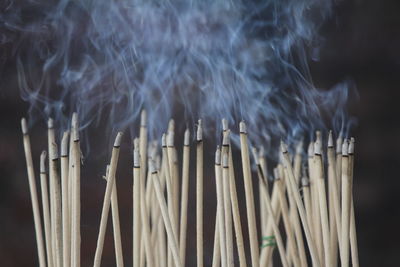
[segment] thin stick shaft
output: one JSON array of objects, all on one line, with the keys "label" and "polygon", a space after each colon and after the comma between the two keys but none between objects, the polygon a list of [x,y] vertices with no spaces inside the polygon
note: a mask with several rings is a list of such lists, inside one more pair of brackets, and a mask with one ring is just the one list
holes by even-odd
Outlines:
[{"label": "thin stick shaft", "polygon": [[69,211],[70,207],[69,202],[69,160],[67,150],[65,147],[68,141],[68,132],[65,132],[62,140],[61,159],[61,177],[62,211],[62,227],[63,233],[62,237],[63,245],[63,266],[70,266],[70,252],[71,248],[70,246],[71,242],[70,235],[70,222]]},{"label": "thin stick shaft", "polygon": [[343,267],[349,267],[349,235],[350,217],[351,195],[351,183],[349,178],[348,167],[349,167],[348,156],[342,155],[342,183],[342,213],[341,217],[342,221],[341,223],[342,228],[341,235],[342,235],[341,240],[342,244],[341,253],[341,262]]},{"label": "thin stick shaft", "polygon": [[[230,195],[229,186],[229,165],[225,165],[227,166],[224,166],[222,171],[223,193],[223,201],[224,209],[223,208],[224,215],[225,227],[226,249],[226,263],[228,267],[234,265],[233,258],[233,246],[232,225],[231,200]],[[223,155],[226,156],[226,160],[228,161],[228,156],[227,154]],[[220,236],[222,236],[222,234],[220,231]]]},{"label": "thin stick shaft", "polygon": [[123,254],[121,237],[120,220],[119,215],[118,196],[116,182],[114,177],[114,183],[111,196],[111,204],[112,218],[113,226],[114,242],[116,258],[116,266],[119,267],[123,267],[124,265],[123,258]]},{"label": "thin stick shaft", "polygon": [[203,143],[201,140],[197,142],[196,153],[196,238],[197,260],[197,267],[204,267],[203,250]]},{"label": "thin stick shaft", "polygon": [[182,187],[181,206],[180,229],[180,236],[179,234],[180,242],[179,241],[180,249],[180,255],[183,267],[185,265],[186,253],[186,247],[187,225],[188,200],[189,182],[189,174],[190,152],[190,145],[184,145],[183,149],[183,153],[182,176]]}]

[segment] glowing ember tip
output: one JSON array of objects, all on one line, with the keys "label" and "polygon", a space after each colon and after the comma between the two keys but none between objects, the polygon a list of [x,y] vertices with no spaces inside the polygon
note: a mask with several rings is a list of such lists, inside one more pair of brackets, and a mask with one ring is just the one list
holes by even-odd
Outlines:
[{"label": "glowing ember tip", "polygon": [[332,130],[329,131],[328,140],[328,147],[333,148],[334,144],[333,146],[333,135]]},{"label": "glowing ember tip", "polygon": [[21,124],[22,132],[24,135],[28,133],[28,129],[27,122],[25,118],[22,118],[21,120]]},{"label": "glowing ember tip", "polygon": [[228,122],[224,117],[222,120],[222,127],[223,131],[227,131],[228,129]]},{"label": "glowing ember tip", "polygon": [[203,137],[202,121],[200,118],[198,121],[197,136],[197,141],[202,141]]},{"label": "glowing ember tip", "polygon": [[246,134],[247,133],[247,129],[246,125],[244,121],[241,121],[239,124],[239,129],[240,133]]},{"label": "glowing ember tip", "polygon": [[185,146],[189,146],[190,142],[190,133],[189,129],[187,129],[185,130],[184,139],[184,144]]},{"label": "glowing ember tip", "polygon": [[119,147],[121,145],[121,141],[123,134],[122,132],[118,132],[116,138],[115,137],[114,147]]},{"label": "glowing ember tip", "polygon": [[218,145],[215,153],[215,163],[216,165],[220,165],[221,163],[221,151],[219,146]]},{"label": "glowing ember tip", "polygon": [[346,138],[343,142],[342,149],[342,154],[343,156],[347,156],[348,154],[348,141]]},{"label": "glowing ember tip", "polygon": [[46,161],[47,153],[44,149],[44,151],[42,151],[40,158],[40,171],[41,173],[45,173],[46,171]]}]

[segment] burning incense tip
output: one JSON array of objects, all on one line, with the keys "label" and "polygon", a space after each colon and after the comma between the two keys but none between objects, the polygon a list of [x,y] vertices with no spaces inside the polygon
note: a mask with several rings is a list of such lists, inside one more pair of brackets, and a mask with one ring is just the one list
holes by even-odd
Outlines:
[{"label": "burning incense tip", "polygon": [[114,147],[118,148],[119,146],[120,148],[121,142],[121,141],[123,134],[122,132],[118,132],[116,138],[115,137]]},{"label": "burning incense tip", "polygon": [[308,147],[308,156],[311,157],[314,155],[314,142],[310,142],[309,146]]},{"label": "burning incense tip", "polygon": [[221,163],[221,151],[219,146],[218,145],[215,153],[215,163],[216,165],[220,165]]},{"label": "burning incense tip", "polygon": [[302,141],[298,142],[298,143],[296,147],[296,154],[301,154],[303,149],[303,141]]},{"label": "burning incense tip", "polygon": [[166,137],[166,145],[169,147],[173,147],[174,145],[174,131],[169,131]]},{"label": "burning incense tip", "polygon": [[229,166],[229,164],[228,153],[224,153],[222,156],[222,164],[223,168],[228,168]]},{"label": "burning incense tip", "polygon": [[174,132],[175,130],[175,123],[174,119],[170,119],[168,125],[168,133],[170,132]]},{"label": "burning incense tip", "polygon": [[350,155],[354,154],[354,149],[355,141],[354,137],[351,137],[350,142],[348,148],[348,154]]},{"label": "burning incense tip", "polygon": [[342,149],[342,155],[344,156],[348,156],[348,141],[346,138],[343,142]]},{"label": "burning incense tip", "polygon": [[48,129],[50,129],[54,128],[54,120],[51,118],[49,118],[48,121],[47,126],[48,124]]},{"label": "burning incense tip", "polygon": [[259,158],[259,154],[256,148],[254,146],[252,149],[252,154],[256,165],[260,165]]},{"label": "burning incense tip", "polygon": [[328,140],[328,147],[332,148],[333,146],[333,141],[332,130],[329,131]]},{"label": "burning incense tip", "polygon": [[320,134],[317,134],[317,139],[314,144],[314,154],[317,155],[321,155],[322,153],[322,147],[321,138]]},{"label": "burning incense tip", "polygon": [[79,129],[78,120],[78,116],[76,112],[74,112],[72,116],[71,124],[73,140],[76,142],[79,141]]},{"label": "burning incense tip", "polygon": [[42,151],[40,158],[40,171],[41,173],[45,173],[46,171],[46,161],[47,153],[44,149],[44,151]]},{"label": "burning incense tip", "polygon": [[222,127],[223,131],[227,131],[228,129],[228,122],[224,117],[222,120]]},{"label": "burning incense tip", "polygon": [[197,136],[197,141],[202,141],[203,137],[202,121],[200,118],[198,121]]},{"label": "burning incense tip", "polygon": [[336,152],[337,154],[341,154],[342,152],[342,146],[343,140],[341,136],[340,134],[336,141]]},{"label": "burning incense tip", "polygon": [[190,142],[190,133],[189,129],[186,129],[184,135],[184,144],[185,146],[189,146]]},{"label": "burning incense tip", "polygon": [[244,121],[241,121],[239,124],[239,129],[240,133],[246,134],[247,133],[247,129],[246,125]]},{"label": "burning incense tip", "polygon": [[230,131],[228,130],[223,133],[223,138],[222,145],[225,146],[229,146],[230,135]]},{"label": "burning incense tip", "polygon": [[303,177],[301,180],[302,187],[308,187],[310,185],[309,180],[307,177]]},{"label": "burning incense tip", "polygon": [[28,132],[27,122],[25,118],[22,118],[21,120],[21,124],[22,132],[25,136]]},{"label": "burning incense tip", "polygon": [[282,153],[287,153],[288,152],[287,147],[287,146],[282,140],[281,142],[281,149]]},{"label": "burning incense tip", "polygon": [[140,126],[142,127],[146,127],[147,123],[147,112],[144,110],[143,109],[141,113]]},{"label": "burning incense tip", "polygon": [[136,167],[140,167],[140,162],[139,145],[139,140],[140,139],[136,138],[134,140],[134,146],[133,159],[135,169]]},{"label": "burning incense tip", "polygon": [[69,131],[65,131],[63,134],[62,140],[61,143],[61,156],[64,157],[68,156],[68,151],[69,135]]},{"label": "burning incense tip", "polygon": [[53,143],[52,141],[51,146],[49,153],[49,156],[51,160],[57,160],[58,158],[58,147],[56,143],[54,141]]},{"label": "burning incense tip", "polygon": [[167,134],[163,133],[161,140],[162,147],[166,147],[167,146],[166,141],[166,135]]}]

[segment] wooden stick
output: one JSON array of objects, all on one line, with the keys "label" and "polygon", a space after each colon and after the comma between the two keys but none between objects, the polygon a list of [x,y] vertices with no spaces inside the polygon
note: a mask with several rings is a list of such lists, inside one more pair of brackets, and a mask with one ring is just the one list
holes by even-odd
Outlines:
[{"label": "wooden stick", "polygon": [[249,152],[247,140],[246,126],[243,120],[240,124],[240,136],[241,152],[243,172],[243,176],[245,188],[246,206],[247,215],[248,221],[249,234],[251,255],[252,262],[252,266],[259,266],[259,250],[258,239],[255,215],[254,200],[253,187],[251,177],[250,165]]},{"label": "wooden stick", "polygon": [[[351,250],[352,266],[357,267],[359,266],[358,248],[357,239],[356,227],[355,220],[354,203],[352,189],[351,191],[351,197],[350,230],[350,246]],[[353,182],[354,158],[354,151],[355,139],[352,137],[350,140],[349,149],[348,147],[349,161],[349,176],[352,186]]]},{"label": "wooden stick", "polygon": [[[123,255],[121,237],[120,222],[119,213],[118,200],[118,196],[116,184],[116,182],[114,179],[114,183],[111,195],[111,209],[112,215],[113,229],[114,243],[116,259],[116,266],[118,267],[122,267],[124,266],[123,259]],[[108,182],[110,167],[108,164],[106,170],[106,175],[102,177]]]},{"label": "wooden stick", "polygon": [[111,197],[114,188],[115,180],[115,176],[118,162],[121,140],[122,136],[122,132],[119,132],[115,139],[110,162],[110,166],[107,180],[107,184],[105,193],[104,198],[102,210],[98,237],[95,255],[93,267],[99,267],[101,263],[101,259],[104,245],[104,241],[110,207]]},{"label": "wooden stick", "polygon": [[133,178],[133,267],[140,267],[140,255],[141,227],[141,208],[140,210],[141,202],[141,187],[140,182],[141,184],[140,173],[140,159],[139,144],[139,140],[136,138],[134,141],[134,155]]},{"label": "wooden stick", "polygon": [[325,266],[330,267],[328,266],[333,266],[332,258],[331,256],[329,227],[328,210],[326,196],[325,182],[322,158],[322,142],[320,132],[317,132],[317,139],[314,146],[315,160],[316,168],[316,172],[317,186],[319,194],[319,204],[321,220],[323,242],[325,259]]},{"label": "wooden stick", "polygon": [[349,168],[348,145],[348,140],[344,140],[342,150],[342,197],[342,201],[341,208],[342,206],[341,225],[342,228],[341,233],[342,237],[341,238],[341,266],[345,267],[349,267],[349,240],[350,220],[351,198],[351,183],[349,175]]},{"label": "wooden stick", "polygon": [[310,194],[310,185],[309,178],[307,177],[303,177],[301,181],[302,185],[303,195],[305,208],[309,225],[312,225],[312,208]]},{"label": "wooden stick", "polygon": [[[53,212],[53,232],[54,236],[53,237],[55,248],[55,256],[54,254],[56,265],[61,267],[63,262],[62,235],[62,224],[61,197],[60,178],[58,172],[58,166],[59,158],[57,145],[53,139],[50,139],[49,155],[50,163],[49,170],[50,182],[52,183],[52,187],[50,187],[53,196],[52,200],[54,204],[52,212]],[[49,121],[49,128],[52,132],[53,126],[51,118]]]},{"label": "wooden stick", "polygon": [[63,135],[61,145],[61,179],[62,201],[62,229],[63,233],[62,237],[63,243],[63,266],[70,266],[70,257],[71,243],[69,209],[69,166],[68,149],[69,137],[69,133],[67,130]]},{"label": "wooden stick", "polygon": [[47,266],[52,267],[53,265],[53,261],[51,241],[51,228],[50,217],[49,204],[48,187],[47,182],[46,165],[45,161],[46,161],[47,152],[46,151],[42,151],[40,159],[40,176],[41,188],[42,204],[45,235],[46,244],[47,260]]},{"label": "wooden stick", "polygon": [[184,136],[183,158],[182,169],[182,187],[181,206],[180,229],[180,233],[179,237],[180,239],[179,243],[180,247],[180,255],[181,261],[183,266],[185,266],[186,252],[186,247],[187,225],[188,198],[189,184],[189,176],[190,154],[190,133],[188,129],[186,129]]},{"label": "wooden stick", "polygon": [[150,161],[149,167],[152,173],[153,184],[159,204],[164,223],[168,238],[167,238],[172,254],[174,261],[176,267],[182,267],[182,265],[179,256],[179,251],[176,236],[174,232],[174,228],[171,223],[168,213],[168,211],[159,180],[158,173],[155,169],[154,162]]},{"label": "wooden stick", "polygon": [[172,205],[174,213],[175,231],[177,233],[179,233],[179,228],[178,224],[179,218],[179,186],[178,175],[176,167],[176,163],[177,159],[176,151],[174,143],[174,131],[172,125],[166,137],[167,147],[168,159],[169,169],[170,173],[169,176],[171,180],[172,190]]},{"label": "wooden stick", "polygon": [[[226,266],[234,266],[233,251],[233,247],[232,226],[232,222],[231,203],[229,187],[230,187],[229,182],[229,166],[228,151],[224,151],[224,153],[222,156],[222,164],[223,168],[222,172],[223,192],[224,207],[225,227],[226,249]],[[220,237],[222,234],[220,231]]]},{"label": "wooden stick", "polygon": [[225,147],[228,152],[229,156],[229,185],[231,202],[232,212],[233,219],[238,253],[240,267],[247,267],[244,245],[242,229],[238,200],[237,192],[236,187],[234,167],[232,154],[232,150],[230,146],[230,131],[228,130],[226,122],[223,122],[223,147]]},{"label": "wooden stick", "polygon": [[81,243],[81,234],[80,230],[81,214],[80,186],[80,172],[81,156],[79,134],[79,129],[78,122],[77,113],[73,113],[71,126],[73,142],[72,147],[72,155],[73,163],[72,172],[73,170],[72,179],[72,191],[71,196],[72,200],[71,217],[71,263],[72,267],[80,267],[81,263],[80,251]]},{"label": "wooden stick", "polygon": [[196,238],[197,260],[197,267],[204,267],[203,248],[203,145],[202,122],[200,119],[198,122],[197,136],[196,157]]},{"label": "wooden stick", "polygon": [[226,227],[225,220],[225,198],[223,180],[224,179],[221,168],[221,151],[218,146],[215,155],[215,177],[216,181],[217,201],[217,211],[216,228],[215,232],[218,233],[218,237],[215,237],[215,241],[214,246],[219,245],[218,250],[220,250],[220,255],[222,267],[226,267],[228,259],[227,254],[227,243],[225,227]]},{"label": "wooden stick", "polygon": [[335,153],[333,145],[333,141],[332,132],[330,131],[328,139],[328,149],[327,153],[328,163],[328,173],[329,193],[331,196],[329,204],[330,210],[330,234],[333,266],[337,266],[338,250],[338,242],[340,248],[341,228],[340,200],[338,189],[337,168]]},{"label": "wooden stick", "polygon": [[214,236],[214,242],[212,263],[212,267],[217,267],[221,266],[221,253],[223,249],[222,248],[220,244],[220,233],[218,225],[218,219],[219,217],[218,210],[217,208],[216,216],[217,220],[215,225]]},{"label": "wooden stick", "polygon": [[299,213],[307,241],[309,248],[310,253],[314,266],[320,266],[316,248],[313,240],[311,234],[310,229],[308,225],[305,209],[303,204],[298,190],[296,186],[295,179],[291,163],[290,162],[289,155],[285,144],[282,141],[281,150],[282,148],[283,161],[285,165],[287,172],[288,181],[289,186],[288,186],[290,194],[292,194],[295,200],[297,209]]},{"label": "wooden stick", "polygon": [[277,244],[280,257],[282,264],[284,267],[288,267],[289,266],[287,260],[284,246],[283,242],[275,217],[271,203],[271,201],[268,190],[268,185],[265,181],[264,177],[262,177],[262,173],[260,172],[260,168],[257,169],[258,178],[263,180],[262,181],[262,187],[264,194],[263,194],[267,209],[269,215],[271,219],[270,220],[274,233],[274,236]]},{"label": "wooden stick", "polygon": [[[139,143],[140,165],[140,175],[141,205],[140,209],[142,210],[142,206],[145,205],[145,201],[143,201],[145,194],[144,188],[146,175],[147,151],[147,114],[145,110],[142,110],[141,115],[139,135]],[[144,267],[145,261],[145,248],[144,241],[146,232],[141,228],[141,234],[140,257],[140,267]],[[142,221],[143,219],[141,214],[141,221]],[[142,222],[141,222],[141,227],[143,226]],[[142,213],[142,211],[139,212]]]}]

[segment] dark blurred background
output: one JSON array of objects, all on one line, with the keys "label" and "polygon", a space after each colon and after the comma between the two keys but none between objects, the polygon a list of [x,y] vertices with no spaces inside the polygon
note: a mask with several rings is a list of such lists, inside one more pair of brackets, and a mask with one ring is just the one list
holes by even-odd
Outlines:
[{"label": "dark blurred background", "polygon": [[[400,71],[400,2],[393,0],[380,1],[368,0],[337,1],[332,17],[324,25],[321,32],[325,40],[322,47],[320,61],[309,63],[316,87],[328,88],[344,79],[351,78],[355,83],[359,91],[360,101],[350,108],[350,113],[358,118],[358,125],[353,130],[352,135],[356,137],[356,154],[354,188],[354,196],[360,259],[361,266],[399,266],[400,236],[399,190],[400,184],[399,170],[400,132],[399,113],[400,101],[399,83]],[[19,91],[16,87],[15,64],[6,54],[9,48],[0,47],[0,59],[4,63],[0,73],[0,177],[0,266],[37,266],[36,246],[29,190],[24,158],[20,128],[20,117],[25,116],[29,106],[19,97]],[[91,148],[94,156],[86,159],[82,174],[82,266],[90,266],[92,263],[100,218],[100,213],[105,184],[101,179],[109,154],[108,143]],[[118,180],[121,218],[131,218],[131,191],[122,189],[132,187],[130,164],[130,140],[124,140]],[[213,218],[205,227],[206,265],[210,265],[214,230],[215,198],[215,190],[209,181],[209,188],[206,181],[205,200],[206,204],[205,218]],[[31,133],[34,160],[37,176],[40,151],[46,148],[45,126],[43,122],[35,126]],[[114,256],[111,225],[110,220],[106,239],[103,260],[104,266],[114,266]],[[124,251],[131,252],[131,219],[122,219],[123,239]],[[193,213],[189,218],[189,236],[187,249],[189,253],[195,250],[195,240],[192,238],[195,230],[195,219]],[[104,140],[105,134],[93,128],[88,135]],[[195,258],[188,255],[188,266],[194,266]],[[189,213],[195,206],[193,196],[189,205]],[[194,177],[191,176],[191,193],[194,193]],[[241,194],[241,211],[244,212],[244,198]],[[132,258],[125,256],[126,263],[130,263]],[[244,187],[239,181],[238,187]],[[211,165],[211,160],[205,164]]]}]

